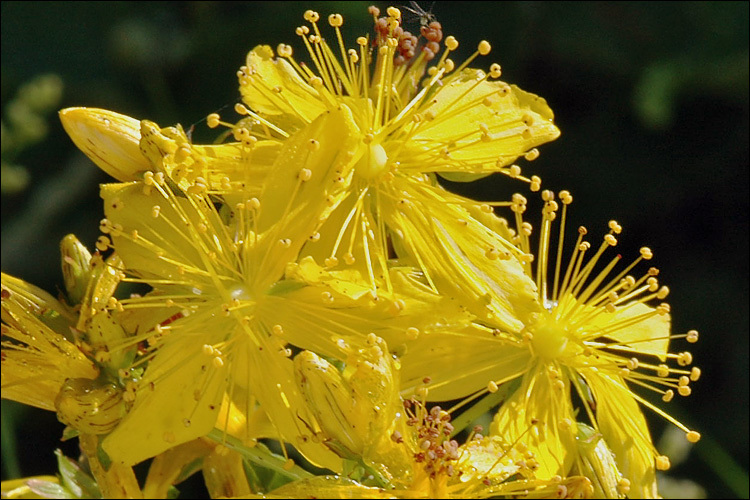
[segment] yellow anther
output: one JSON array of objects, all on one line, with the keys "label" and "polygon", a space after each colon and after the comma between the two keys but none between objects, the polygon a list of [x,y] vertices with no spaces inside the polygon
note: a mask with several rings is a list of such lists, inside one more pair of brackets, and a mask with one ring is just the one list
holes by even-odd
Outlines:
[{"label": "yellow anther", "polygon": [[297,34],[299,36],[306,36],[309,32],[309,28],[306,26],[300,26],[295,29],[295,34]]},{"label": "yellow anther", "polygon": [[666,286],[662,286],[657,293],[657,298],[659,299],[663,299],[667,297],[670,291],[668,287]]},{"label": "yellow anther", "polygon": [[332,256],[333,257],[326,258],[324,261],[326,267],[334,267],[338,264],[338,260],[337,258]]},{"label": "yellow anther", "polygon": [[662,399],[663,401],[668,403],[668,402],[672,401],[672,400],[674,396],[674,391],[670,389],[666,391],[662,397]]},{"label": "yellow anther", "polygon": [[331,303],[335,300],[334,299],[331,293],[326,291],[321,293],[321,299],[322,299],[324,303]]},{"label": "yellow anther", "polygon": [[496,393],[498,390],[498,385],[493,381],[489,381],[487,387],[488,392],[491,393]]},{"label": "yellow anther", "polygon": [[653,254],[650,248],[646,247],[642,247],[640,250],[641,255],[644,260],[650,260],[653,256]]},{"label": "yellow anther", "polygon": [[636,358],[631,358],[627,363],[627,368],[632,371],[637,369],[639,366],[639,360]]},{"label": "yellow anther", "polygon": [[445,47],[446,47],[448,51],[453,51],[457,49],[459,44],[457,39],[454,36],[450,35],[452,36],[448,36],[445,40]]},{"label": "yellow anther", "polygon": [[611,246],[616,246],[617,244],[617,239],[612,234],[608,234],[604,236],[604,241]]},{"label": "yellow anther", "polygon": [[554,200],[555,195],[554,194],[551,190],[545,190],[541,192],[541,197],[543,201],[548,202]]},{"label": "yellow anther", "polygon": [[311,170],[306,168],[302,168],[299,172],[298,176],[301,181],[305,182],[310,180],[312,176],[312,172]]},{"label": "yellow anther", "polygon": [[274,334],[279,336],[284,334],[283,327],[279,324],[275,324],[277,325],[273,325],[272,330]]},{"label": "yellow anther", "polygon": [[686,397],[690,395],[692,391],[690,387],[688,386],[681,386],[679,387],[678,388],[678,392],[681,396]]},{"label": "yellow anther", "polygon": [[662,303],[657,306],[656,310],[657,314],[661,315],[662,316],[669,314],[671,309],[669,304],[665,303]]},{"label": "yellow anther", "polygon": [[291,243],[291,239],[287,238],[283,238],[279,240],[279,244],[284,248],[290,248],[292,241]]},{"label": "yellow anther", "polygon": [[692,443],[696,443],[700,440],[701,436],[699,432],[695,431],[689,431],[686,435],[687,440]]},{"label": "yellow anther", "polygon": [[478,45],[477,49],[480,55],[485,55],[489,54],[491,50],[491,46],[490,43],[485,40],[482,40]]},{"label": "yellow anther", "polygon": [[341,27],[343,24],[343,16],[340,14],[331,14],[328,18],[329,24],[333,27]]},{"label": "yellow anther", "polygon": [[401,19],[401,13],[399,9],[395,7],[391,6],[387,8],[386,12],[388,16],[394,19]]},{"label": "yellow anther", "polygon": [[693,358],[691,353],[687,351],[686,351],[679,353],[677,360],[677,361],[680,366],[686,366],[692,364]]},{"label": "yellow anther", "polygon": [[568,205],[572,203],[573,199],[573,198],[569,191],[565,190],[561,191],[558,196],[560,200],[561,200],[563,204]]},{"label": "yellow anther", "polygon": [[492,63],[490,67],[490,73],[489,73],[491,78],[500,78],[501,74],[502,74],[502,70],[500,65],[496,63]]},{"label": "yellow anther", "polygon": [[485,256],[490,260],[495,260],[500,256],[500,252],[496,249],[494,248],[490,248],[485,252]]},{"label": "yellow anther", "polygon": [[539,156],[540,154],[538,148],[534,148],[525,153],[524,158],[528,161],[532,161],[536,160]]},{"label": "yellow anther", "polygon": [[689,384],[690,380],[688,376],[682,375],[678,380],[678,386],[683,387],[681,386],[686,386]]},{"label": "yellow anther", "polygon": [[220,123],[220,115],[217,113],[212,113],[207,116],[207,126],[212,129],[217,127]]},{"label": "yellow anther", "polygon": [[397,314],[404,310],[406,304],[405,303],[402,299],[396,299],[391,305],[389,309],[389,311],[393,314]]},{"label": "yellow anther", "polygon": [[212,359],[212,364],[213,364],[215,368],[220,368],[224,366],[224,362],[222,358],[217,356]]},{"label": "yellow anther", "polygon": [[293,48],[289,45],[281,43],[277,47],[277,52],[280,57],[289,58],[291,58],[293,54]]},{"label": "yellow anther", "polygon": [[320,17],[318,12],[311,10],[306,10],[304,14],[303,13],[303,18],[307,21],[311,23],[314,23],[318,21]]},{"label": "yellow anther", "polygon": [[509,168],[509,177],[514,178],[518,177],[521,173],[521,168],[517,165],[511,165]]},{"label": "yellow anther", "polygon": [[695,343],[698,341],[699,337],[699,332],[696,330],[691,330],[687,332],[686,339],[689,343]]},{"label": "yellow anther", "polygon": [[618,482],[617,486],[616,490],[617,488],[618,493],[622,495],[626,495],[630,490],[631,486],[631,484],[629,480],[625,478],[621,478]]},{"label": "yellow anther", "polygon": [[151,216],[155,218],[156,218],[159,216],[160,212],[160,206],[158,205],[154,205],[152,208],[151,212]]},{"label": "yellow anther", "polygon": [[651,277],[647,279],[647,283],[650,292],[654,292],[658,290],[658,279],[654,277]]},{"label": "yellow anther", "polygon": [[290,458],[284,463],[283,468],[283,469],[288,471],[290,470],[294,467],[295,463],[293,459]]},{"label": "yellow anther", "polygon": [[664,455],[659,455],[661,456],[656,457],[656,467],[658,470],[665,471],[667,470],[672,466],[668,457]]},{"label": "yellow anther", "polygon": [[414,327],[408,327],[406,331],[406,335],[410,340],[414,340],[418,338],[420,331],[418,328]]},{"label": "yellow anther", "polygon": [[657,368],[657,376],[661,377],[662,378],[666,378],[669,374],[669,369],[668,365],[664,364],[660,364]]},{"label": "yellow anther", "polygon": [[205,234],[208,230],[208,227],[203,223],[198,223],[196,227],[197,231],[201,234]]},{"label": "yellow anther", "polygon": [[701,373],[701,372],[700,368],[696,367],[692,367],[690,375],[690,380],[695,381],[699,380]]},{"label": "yellow anther", "polygon": [[536,192],[540,190],[541,186],[541,180],[542,179],[537,176],[532,176],[530,180],[530,189],[532,192]]},{"label": "yellow anther", "polygon": [[111,242],[108,237],[104,236],[100,236],[97,240],[95,244],[95,246],[98,250],[103,252],[107,250],[111,245]]},{"label": "yellow anther", "polygon": [[615,220],[611,220],[608,222],[608,226],[612,232],[616,234],[620,234],[622,230],[622,226],[620,226]]},{"label": "yellow anther", "polygon": [[366,46],[368,43],[367,38],[362,36],[361,36],[356,39],[356,43],[361,46]]},{"label": "yellow anther", "polygon": [[343,259],[347,265],[353,265],[355,262],[355,258],[352,254],[347,252],[347,253],[343,255]]}]

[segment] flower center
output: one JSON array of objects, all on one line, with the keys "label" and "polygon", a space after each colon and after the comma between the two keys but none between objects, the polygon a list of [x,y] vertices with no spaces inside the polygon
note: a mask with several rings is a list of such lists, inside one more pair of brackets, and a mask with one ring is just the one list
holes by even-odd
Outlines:
[{"label": "flower center", "polygon": [[245,301],[249,301],[253,298],[248,286],[243,283],[237,282],[226,288],[232,300]]},{"label": "flower center", "polygon": [[558,358],[565,350],[568,343],[567,333],[564,327],[552,318],[544,314],[534,325],[529,328],[531,335],[531,345],[535,354],[540,357],[547,358]]},{"label": "flower center", "polygon": [[372,180],[378,177],[386,171],[386,166],[388,162],[388,157],[386,152],[382,145],[375,143],[370,143],[365,153],[356,165],[355,171],[358,176],[366,180]]}]

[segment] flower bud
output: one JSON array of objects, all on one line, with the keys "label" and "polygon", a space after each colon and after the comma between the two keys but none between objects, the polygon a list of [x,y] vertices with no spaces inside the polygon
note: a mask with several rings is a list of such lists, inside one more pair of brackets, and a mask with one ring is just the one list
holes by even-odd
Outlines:
[{"label": "flower bud", "polygon": [[89,282],[91,277],[91,270],[90,263],[92,255],[84,245],[73,234],[69,234],[62,239],[60,244],[64,282],[70,305],[75,305],[80,304],[84,297]]}]

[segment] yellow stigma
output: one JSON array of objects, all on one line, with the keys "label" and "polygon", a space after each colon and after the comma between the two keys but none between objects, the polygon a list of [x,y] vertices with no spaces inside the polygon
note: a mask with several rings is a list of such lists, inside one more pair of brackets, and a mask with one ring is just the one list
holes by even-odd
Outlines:
[{"label": "yellow stigma", "polygon": [[564,352],[568,344],[568,337],[565,328],[561,325],[552,317],[546,314],[542,314],[538,321],[529,327],[531,335],[531,346],[535,355],[545,358],[557,358]]}]

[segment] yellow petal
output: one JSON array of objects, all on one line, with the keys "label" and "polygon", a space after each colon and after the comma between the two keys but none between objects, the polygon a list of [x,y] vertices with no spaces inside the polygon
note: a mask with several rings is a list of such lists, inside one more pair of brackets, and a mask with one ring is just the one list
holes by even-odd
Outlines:
[{"label": "yellow petal", "polygon": [[55,412],[55,399],[67,377],[93,379],[97,377],[99,372],[95,365],[70,341],[59,330],[69,335],[73,324],[61,304],[40,289],[10,276],[2,274],[2,320],[3,324],[2,363],[2,389],[3,397]]},{"label": "yellow petal", "polygon": [[263,498],[283,499],[290,498],[307,498],[305,497],[340,499],[357,498],[366,499],[370,498],[377,499],[393,498],[393,492],[385,491],[381,488],[364,486],[348,478],[336,476],[317,476],[290,483],[278,488],[263,496]]},{"label": "yellow petal", "polygon": [[585,369],[582,373],[593,393],[596,403],[596,417],[600,432],[615,455],[617,464],[624,477],[630,480],[629,498],[657,498],[655,470],[655,451],[647,424],[641,410],[624,381],[620,377]]},{"label": "yellow petal", "polygon": [[[183,281],[184,270],[193,268],[197,264],[202,264],[202,259],[193,242],[201,239],[196,228],[203,220],[201,213],[183,197],[173,203],[155,191],[145,195],[143,185],[136,183],[127,184],[103,184],[100,188],[100,193],[104,201],[105,213],[110,221],[123,227],[128,232],[112,234],[115,247],[128,269],[137,271],[146,277],[150,276],[179,281]],[[159,217],[153,217],[154,205],[159,207]],[[149,243],[141,244],[144,240],[148,242],[157,242],[158,246]],[[137,231],[137,238],[132,238],[132,231]],[[113,206],[123,207],[118,209]]]},{"label": "yellow petal", "polygon": [[411,393],[422,385],[425,377],[430,377],[428,399],[434,401],[442,401],[462,398],[487,387],[489,381],[503,381],[512,380],[522,375],[528,366],[530,355],[527,349],[518,347],[488,336],[486,332],[480,331],[473,327],[469,327],[462,330],[426,333],[406,342],[406,352],[401,356],[402,366],[401,374],[402,382],[402,390]]},{"label": "yellow petal", "polygon": [[[643,353],[658,356],[663,362],[669,350],[669,342],[671,319],[670,314],[654,314],[654,308],[641,303],[634,303],[617,309],[614,313],[595,316],[591,322],[592,326],[601,328],[605,335],[626,345],[632,343],[634,348]],[[620,328],[613,326],[621,322],[627,323],[627,326]],[[635,323],[630,321],[640,316],[644,317]]]},{"label": "yellow petal", "polygon": [[[574,461],[576,445],[575,438],[577,430],[569,393],[569,381],[565,378],[551,379],[544,364],[536,361],[529,369],[520,387],[509,400],[504,403],[494,418],[491,428],[491,434],[499,436],[509,442],[521,439],[535,455],[535,460],[540,464],[535,476],[540,479],[548,479],[556,475],[566,476]],[[532,419],[536,419],[538,423],[532,427]],[[560,387],[554,382],[561,382],[565,385]]]},{"label": "yellow petal", "polygon": [[[112,433],[103,440],[102,446],[113,461],[133,465],[178,445],[206,435],[213,428],[216,421],[226,383],[226,367],[216,367],[212,362],[212,358],[203,352],[203,344],[188,336],[182,336],[163,343],[140,382],[134,406]],[[221,331],[206,339],[207,344],[219,342],[224,336]]]},{"label": "yellow petal", "polygon": [[83,152],[99,167],[113,177],[121,181],[131,181],[139,178],[139,174],[151,168],[150,162],[142,154],[139,147],[140,135],[140,122],[125,115],[102,109],[78,107],[80,108],[66,108],[60,112],[60,118],[64,128],[78,148]]},{"label": "yellow petal", "polygon": [[553,115],[544,99],[499,81],[481,81],[485,73],[478,70],[467,69],[444,85],[431,99],[431,105],[422,112],[436,118],[420,122],[417,132],[409,140],[410,147],[430,146],[436,144],[449,144],[451,168],[441,168],[440,172],[452,180],[461,181],[474,180],[478,176],[469,174],[488,174],[510,164],[517,158],[537,146],[557,138],[560,132],[552,122]]},{"label": "yellow petal", "polygon": [[166,498],[169,489],[184,472],[189,465],[205,457],[215,448],[214,444],[202,439],[198,439],[175,447],[155,457],[149,468],[148,475],[143,490],[143,498]]},{"label": "yellow petal", "polygon": [[[446,191],[418,184],[414,179],[399,176],[393,181],[394,191],[408,201],[399,205],[400,196],[382,205],[382,211],[392,231],[404,238],[393,238],[399,256],[409,255],[411,264],[422,269],[441,292],[452,294],[480,318],[491,318],[493,324],[507,331],[520,331],[529,313],[538,309],[536,286],[524,271],[520,262],[510,253],[513,249],[510,243],[477,221],[462,206],[468,203],[477,204]],[[492,248],[500,255],[494,258],[487,255]]]},{"label": "yellow petal", "polygon": [[[272,283],[282,274],[287,263],[295,260],[302,246],[338,204],[345,194],[343,189],[346,184],[343,180],[349,177],[360,146],[358,130],[347,107],[343,106],[338,110],[327,111],[312,123],[287,140],[266,182],[260,201],[257,230],[263,241],[258,251],[263,252],[265,265],[256,279],[262,283]],[[289,245],[277,245],[281,241],[289,240]]]},{"label": "yellow petal", "polygon": [[287,128],[296,123],[298,128],[300,124],[311,122],[319,116],[325,109],[317,91],[305,82],[288,62],[282,58],[274,58],[273,50],[268,45],[259,45],[248,53],[246,62],[249,74],[240,78],[240,89],[244,102],[252,109],[261,113],[271,115],[284,115],[289,122]]}]

